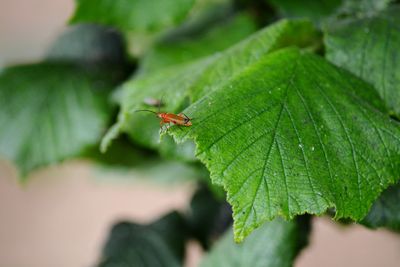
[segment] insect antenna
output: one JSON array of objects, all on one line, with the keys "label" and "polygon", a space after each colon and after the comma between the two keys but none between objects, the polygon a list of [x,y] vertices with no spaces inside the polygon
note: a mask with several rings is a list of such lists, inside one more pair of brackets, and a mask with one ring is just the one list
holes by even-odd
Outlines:
[{"label": "insect antenna", "polygon": [[191,118],[186,115],[187,114],[181,113],[182,114],[190,121],[195,119],[196,118]]},{"label": "insect antenna", "polygon": [[161,97],[160,101],[158,105],[158,113],[160,113],[161,104],[163,104],[162,100],[163,102],[163,98],[165,94],[165,92]]},{"label": "insect antenna", "polygon": [[146,112],[150,112],[153,113],[157,115],[159,113],[150,110],[146,110],[145,109],[141,110],[136,110],[133,112],[144,112],[142,111]]}]

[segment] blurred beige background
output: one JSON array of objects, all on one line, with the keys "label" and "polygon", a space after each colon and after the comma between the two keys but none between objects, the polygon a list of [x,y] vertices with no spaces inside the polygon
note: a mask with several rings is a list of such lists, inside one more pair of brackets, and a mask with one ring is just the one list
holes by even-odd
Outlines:
[{"label": "blurred beige background", "polygon": [[[91,266],[95,263],[110,226],[115,222],[121,219],[135,220],[141,222],[150,221],[173,209],[185,209],[193,189],[190,185],[168,186],[158,186],[142,182],[124,182],[114,179],[99,179],[88,162],[79,161],[67,162],[61,165],[37,171],[31,175],[29,182],[23,186],[17,184],[16,169],[8,162],[0,160],[0,267],[80,267]],[[400,237],[384,230],[370,231],[360,226],[340,227],[326,218],[319,218],[314,221],[314,229],[311,239],[311,245],[303,251],[295,265],[297,267],[342,267],[353,266],[373,267],[377,266],[390,267],[400,267]],[[0,0],[0,68],[8,64],[37,61],[44,53],[49,44],[63,28],[73,9],[73,0]],[[202,253],[196,244],[191,244],[187,266],[196,266]]]}]

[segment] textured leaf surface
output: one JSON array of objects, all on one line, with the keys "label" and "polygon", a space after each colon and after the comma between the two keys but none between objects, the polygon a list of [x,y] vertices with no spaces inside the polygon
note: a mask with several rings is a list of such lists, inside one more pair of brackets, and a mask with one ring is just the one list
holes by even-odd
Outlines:
[{"label": "textured leaf surface", "polygon": [[318,21],[325,17],[330,15],[335,12],[342,3],[342,0],[322,0],[318,1],[312,0],[304,0],[300,1],[292,0],[265,0],[270,3],[275,7],[281,12],[283,16],[290,17],[304,17],[312,19]]},{"label": "textured leaf surface", "polygon": [[265,57],[236,76],[222,87],[199,100],[184,111],[190,117],[197,118],[194,125],[181,131],[170,129],[178,139],[193,138],[197,145],[197,155],[209,169],[213,181],[224,186],[228,194],[228,201],[233,205],[235,236],[236,240],[240,241],[262,223],[279,215],[290,218],[303,213],[321,214],[329,207],[336,207],[336,218],[349,217],[358,221],[366,216],[371,204],[386,187],[400,178],[400,129],[398,123],[384,116],[382,104],[374,90],[367,84],[318,57],[292,49],[285,49]]},{"label": "textured leaf surface", "polygon": [[326,57],[333,63],[350,71],[360,77],[373,84],[389,108],[400,115],[400,27],[400,7],[397,6],[374,17],[361,19],[354,19],[332,25],[325,30],[325,43],[327,51]]},{"label": "textured leaf surface", "polygon": [[102,143],[102,149],[105,150],[110,141],[122,131],[128,133],[135,141],[152,148],[156,148],[159,143],[159,124],[152,114],[134,113],[136,109],[150,108],[144,104],[144,100],[149,97],[157,99],[162,98],[164,103],[163,110],[178,113],[189,104],[191,100],[195,100],[225,83],[229,78],[260,59],[265,54],[283,47],[291,45],[304,46],[312,45],[316,37],[315,31],[311,23],[307,21],[293,21],[283,20],[254,34],[223,52],[189,63],[173,66],[148,75],[142,76],[129,81],[123,85],[123,94],[118,123],[111,129]]},{"label": "textured leaf surface", "polygon": [[218,21],[212,25],[208,22],[200,29],[192,29],[193,33],[189,34],[175,36],[172,34],[156,44],[153,47],[146,55],[142,61],[140,67],[141,74],[158,70],[175,64],[187,62],[223,50],[245,38],[256,30],[256,25],[249,16],[243,15],[232,16],[222,22]]},{"label": "textured leaf surface", "polygon": [[224,236],[213,248],[200,264],[201,267],[240,267],[244,266],[261,267],[288,267],[293,266],[293,262],[299,251],[306,243],[308,232],[308,222],[284,221],[281,219],[276,219],[273,221],[266,223],[258,229],[253,232],[242,244],[236,244],[233,240],[233,233],[229,230]]},{"label": "textured leaf surface", "polygon": [[182,266],[182,260],[184,253],[185,232],[184,219],[177,213],[170,213],[159,220],[149,225],[139,225],[134,223],[122,222],[115,225],[112,230],[103,251],[102,259],[98,266],[100,267],[123,266],[149,266],[160,267],[169,266],[174,267]]},{"label": "textured leaf surface", "polygon": [[88,22],[97,23],[115,27],[125,32],[151,32],[161,30],[174,25],[183,20],[193,5],[194,0],[165,0],[161,1],[155,0],[77,0],[77,6],[71,22],[75,23]]},{"label": "textured leaf surface", "polygon": [[378,199],[373,205],[370,211],[361,223],[371,228],[386,227],[393,230],[400,232],[400,183],[397,184],[392,186],[390,186],[387,190],[386,189]]},{"label": "textured leaf surface", "polygon": [[78,155],[82,149],[97,142],[104,131],[108,118],[109,108],[105,100],[110,86],[104,80],[105,75],[100,78],[79,68],[71,66],[50,64],[39,64],[22,66],[6,69],[0,76],[0,137],[0,154],[15,162],[20,169],[23,175],[37,167],[54,163],[67,158]]}]

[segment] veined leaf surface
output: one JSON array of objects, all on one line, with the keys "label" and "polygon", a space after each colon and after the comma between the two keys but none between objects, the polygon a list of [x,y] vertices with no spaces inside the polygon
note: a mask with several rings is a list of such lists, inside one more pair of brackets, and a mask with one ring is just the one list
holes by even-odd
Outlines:
[{"label": "veined leaf surface", "polygon": [[255,228],[279,215],[290,218],[303,213],[321,214],[331,207],[336,208],[336,218],[351,218],[358,221],[366,215],[372,203],[386,187],[400,178],[400,131],[399,124],[385,116],[383,105],[375,91],[367,84],[330,64],[317,56],[294,49],[285,49],[267,56],[232,79],[222,87],[199,100],[184,111],[188,116],[197,118],[192,127],[180,131],[171,129],[177,140],[193,139],[197,145],[197,155],[210,171],[213,182],[223,185],[227,192],[229,201],[233,206],[235,239],[239,242]]}]

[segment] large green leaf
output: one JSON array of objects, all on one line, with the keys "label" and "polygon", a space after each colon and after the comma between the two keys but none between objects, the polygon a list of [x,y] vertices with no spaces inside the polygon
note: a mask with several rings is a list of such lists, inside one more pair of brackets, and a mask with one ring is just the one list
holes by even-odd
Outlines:
[{"label": "large green leaf", "polygon": [[109,115],[109,107],[106,101],[107,94],[111,87],[104,75],[99,73],[95,74],[73,66],[44,63],[42,64],[20,66],[7,69],[0,75],[0,132],[0,154],[16,163],[24,175],[31,170],[41,166],[55,163],[70,157],[76,156],[86,147],[96,143],[104,132]]},{"label": "large green leaf", "polygon": [[313,0],[304,0],[300,1],[292,0],[265,0],[275,7],[283,16],[290,17],[303,17],[312,19],[318,21],[334,13],[341,5],[343,0],[321,0],[317,1]]},{"label": "large green leaf", "polygon": [[228,231],[223,238],[219,241],[208,255],[207,254],[199,266],[204,267],[240,267],[244,266],[261,267],[288,267],[293,266],[294,259],[302,248],[306,245],[309,228],[309,222],[308,218],[301,218],[304,220],[293,221],[287,222],[279,219],[266,223],[258,229],[253,232],[242,244],[237,244],[233,241],[232,232]]},{"label": "large green leaf", "polygon": [[159,146],[159,124],[152,114],[148,115],[144,113],[135,113],[134,110],[148,108],[143,101],[149,97],[158,99],[162,98],[165,104],[163,109],[172,112],[179,112],[190,103],[190,100],[196,100],[203,95],[212,91],[229,80],[229,78],[260,59],[265,54],[285,46],[294,45],[302,47],[312,45],[316,37],[316,33],[311,23],[307,21],[297,20],[290,21],[283,20],[264,29],[252,35],[246,39],[223,52],[191,62],[169,67],[154,73],[141,76],[125,83],[123,87],[121,110],[118,121],[103,140],[102,147],[103,152],[112,140],[121,132],[126,132],[136,141],[148,147],[155,148]]},{"label": "large green leaf", "polygon": [[148,225],[141,225],[133,223],[123,222],[117,224],[113,227],[108,240],[104,248],[102,257],[98,266],[104,267],[119,266],[145,266],[160,267],[169,266],[174,267],[182,266],[186,236],[184,220],[179,213],[174,212],[167,215],[155,222]]},{"label": "large green leaf", "polygon": [[359,19],[353,19],[331,25],[325,29],[325,33],[326,57],[333,63],[350,71],[360,77],[373,84],[389,108],[393,110],[395,113],[400,114],[400,52],[399,54],[400,46],[400,7],[397,6],[374,17]]},{"label": "large green leaf", "polygon": [[76,0],[77,7],[73,16],[70,21],[74,23],[88,22],[97,23],[115,27],[125,32],[139,32],[143,33],[148,32],[158,31],[172,26],[184,19],[194,3],[194,0],[165,0],[161,1],[155,0]]},{"label": "large green leaf", "polygon": [[228,201],[233,205],[235,237],[239,242],[259,225],[280,215],[290,219],[301,213],[323,214],[329,206],[336,208],[336,218],[351,218],[358,221],[366,215],[372,203],[387,186],[400,178],[400,131],[399,124],[385,116],[383,105],[374,90],[362,81],[330,64],[321,58],[295,49],[285,49],[263,57],[260,61],[233,77],[223,86],[202,98],[184,111],[190,117],[194,117],[193,126],[178,130],[170,130],[178,140],[194,139],[197,145],[197,155],[210,171],[212,180],[227,189]]},{"label": "large green leaf", "polygon": [[373,205],[370,211],[366,217],[360,223],[372,228],[385,227],[400,232],[400,183],[397,184],[392,186],[385,190],[375,203]]}]

